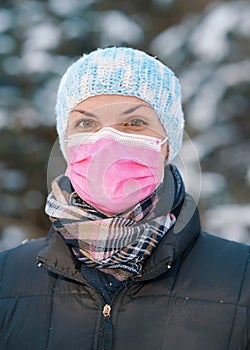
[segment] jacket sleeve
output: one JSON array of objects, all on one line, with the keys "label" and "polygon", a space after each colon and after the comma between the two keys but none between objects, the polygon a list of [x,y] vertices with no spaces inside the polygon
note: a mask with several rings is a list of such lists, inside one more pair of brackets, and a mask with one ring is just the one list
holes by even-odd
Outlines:
[{"label": "jacket sleeve", "polygon": [[7,250],[0,253],[0,295],[1,297],[2,287],[3,289],[4,278],[4,274],[6,266],[6,264],[10,250]]},{"label": "jacket sleeve", "polygon": [[250,248],[249,246],[248,252],[248,256],[245,270],[243,282],[242,283],[242,287],[239,299],[239,306],[242,306],[240,305],[247,307],[247,340],[248,338],[246,350],[250,350]]}]

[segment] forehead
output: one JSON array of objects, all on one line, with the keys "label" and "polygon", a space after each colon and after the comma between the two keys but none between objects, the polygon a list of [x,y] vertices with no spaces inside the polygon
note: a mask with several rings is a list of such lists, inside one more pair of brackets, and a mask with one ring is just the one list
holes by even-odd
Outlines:
[{"label": "forehead", "polygon": [[153,109],[148,103],[138,98],[133,96],[115,95],[97,95],[99,96],[94,96],[90,97],[83,101],[79,103],[76,107],[79,108],[79,107],[87,111],[87,110],[91,110],[100,107],[108,105],[123,103],[144,104],[149,107]]}]

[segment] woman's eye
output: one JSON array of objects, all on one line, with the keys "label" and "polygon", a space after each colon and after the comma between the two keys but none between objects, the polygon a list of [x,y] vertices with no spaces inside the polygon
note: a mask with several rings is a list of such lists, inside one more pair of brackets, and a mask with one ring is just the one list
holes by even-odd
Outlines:
[{"label": "woman's eye", "polygon": [[133,119],[126,123],[127,126],[138,127],[144,127],[148,125],[144,120],[140,119]]},{"label": "woman's eye", "polygon": [[85,129],[91,129],[96,127],[96,125],[94,121],[89,119],[85,119],[87,120],[82,120],[77,123],[77,127],[79,127]]}]

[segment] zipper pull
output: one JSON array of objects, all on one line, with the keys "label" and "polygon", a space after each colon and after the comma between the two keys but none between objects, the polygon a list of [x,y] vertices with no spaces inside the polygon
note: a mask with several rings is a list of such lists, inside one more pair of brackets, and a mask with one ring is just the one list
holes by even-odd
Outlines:
[{"label": "zipper pull", "polygon": [[102,312],[104,317],[107,318],[105,317],[110,317],[111,307],[109,304],[105,304],[103,308],[103,312]]}]

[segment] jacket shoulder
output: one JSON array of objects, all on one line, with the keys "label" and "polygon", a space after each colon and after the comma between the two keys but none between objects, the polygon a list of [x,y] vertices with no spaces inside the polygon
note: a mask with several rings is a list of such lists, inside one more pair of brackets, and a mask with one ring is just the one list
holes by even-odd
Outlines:
[{"label": "jacket shoulder", "polygon": [[231,241],[205,233],[203,233],[203,239],[211,240],[211,243],[216,245],[219,254],[221,254],[221,259],[226,262],[226,264],[223,270],[227,269],[232,271],[233,276],[230,276],[230,271],[228,274],[231,278],[231,289],[233,289],[233,286],[238,287],[238,297],[237,304],[250,307],[250,247],[249,245],[233,241]]},{"label": "jacket shoulder", "polygon": [[12,249],[4,251],[0,253],[0,297],[10,297],[20,295],[28,295],[31,291],[34,292],[40,289],[44,283],[45,276],[47,273],[44,269],[40,269],[37,265],[36,258],[40,249],[43,246],[45,239],[36,239],[20,245]]},{"label": "jacket shoulder", "polygon": [[204,299],[213,302],[224,302],[232,304],[241,304],[245,306],[250,306],[250,246],[237,242],[227,240],[205,232],[201,232],[193,247],[187,255],[180,271],[181,274],[185,275],[185,282],[181,287],[182,293],[192,290],[192,296],[196,299]]},{"label": "jacket shoulder", "polygon": [[[209,254],[216,254],[220,252],[219,256],[224,259],[229,255],[232,254],[236,254],[237,258],[238,257],[242,255],[247,258],[250,252],[250,246],[246,244],[230,240],[225,239],[215,235],[202,231],[198,238],[197,242],[198,246],[200,246],[201,249],[205,249]],[[233,258],[233,256],[230,257]]]},{"label": "jacket shoulder", "polygon": [[45,239],[46,238],[40,238],[42,239],[38,239],[27,241],[17,246],[17,247],[0,252],[0,276],[2,275],[2,271],[5,267],[11,263],[15,264],[16,262],[20,263],[20,258],[21,256],[23,262],[28,260],[28,261],[38,254],[38,252],[41,248],[44,243]]}]

